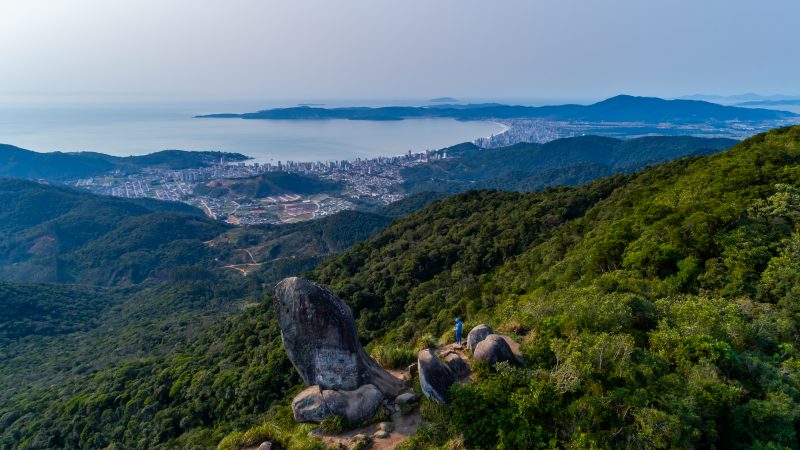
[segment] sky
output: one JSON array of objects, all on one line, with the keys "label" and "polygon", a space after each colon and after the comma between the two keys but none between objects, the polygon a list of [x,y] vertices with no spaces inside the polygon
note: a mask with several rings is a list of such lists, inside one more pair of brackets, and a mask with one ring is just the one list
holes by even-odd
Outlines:
[{"label": "sky", "polygon": [[622,93],[671,97],[697,93],[736,94],[745,92],[800,94],[800,61],[798,57],[800,0],[789,0],[381,0],[0,0],[0,101],[254,99],[421,99],[445,96],[468,99],[599,99]]}]

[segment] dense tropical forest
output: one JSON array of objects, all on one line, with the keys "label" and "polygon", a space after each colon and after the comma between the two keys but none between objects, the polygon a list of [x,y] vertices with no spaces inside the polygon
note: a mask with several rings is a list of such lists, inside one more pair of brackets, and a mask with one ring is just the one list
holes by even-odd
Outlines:
[{"label": "dense tropical forest", "polygon": [[[466,327],[485,322],[519,340],[526,362],[523,367],[475,365],[475,382],[451,389],[447,406],[423,401],[420,409],[424,423],[402,448],[797,448],[800,423],[800,353],[797,285],[800,280],[800,126],[757,135],[720,154],[691,157],[577,186],[525,193],[478,190],[442,199],[403,217],[306,274],[336,291],[352,307],[361,337],[373,353],[396,348],[413,352],[419,340],[449,340],[452,317],[465,317]],[[332,254],[353,244],[339,240],[349,236],[317,224],[307,232],[295,227],[286,235],[276,229],[205,230],[204,220],[189,212],[147,211],[129,220],[164,216],[195,224],[188,243],[205,242],[205,252],[184,267],[147,273],[143,279],[98,277],[94,287],[3,283],[0,292],[16,299],[11,310],[31,309],[31,315],[5,315],[2,329],[0,443],[5,448],[212,448],[236,448],[269,437],[289,448],[319,448],[292,419],[287,404],[301,384],[285,356],[268,296],[276,273],[255,270],[245,278],[217,262],[236,263],[242,247],[280,258],[283,242],[303,243],[318,235]],[[20,224],[2,231],[2,244],[15,249],[28,229],[51,220],[3,209],[4,218]],[[67,253],[66,261],[82,260],[102,249],[89,243]],[[113,243],[118,235],[114,226],[91,242]],[[366,238],[389,221],[373,215],[374,223],[360,235]],[[231,306],[232,312],[215,321],[214,304]],[[167,251],[155,244],[130,250],[145,253]],[[74,324],[89,309],[100,313]],[[182,313],[160,316],[178,304]],[[36,311],[52,311],[52,317],[41,317]]]},{"label": "dense tropical forest", "polygon": [[408,192],[438,191],[455,193],[473,189],[495,189],[525,192],[539,190],[552,186],[576,185],[618,173],[631,173],[642,168],[682,157],[715,153],[732,147],[738,141],[721,138],[702,138],[687,136],[651,136],[624,140],[598,136],[581,136],[554,140],[544,144],[522,143],[505,147],[485,149],[470,143],[465,143],[446,149],[447,158],[432,161],[428,164],[412,166],[402,169],[403,189]]}]

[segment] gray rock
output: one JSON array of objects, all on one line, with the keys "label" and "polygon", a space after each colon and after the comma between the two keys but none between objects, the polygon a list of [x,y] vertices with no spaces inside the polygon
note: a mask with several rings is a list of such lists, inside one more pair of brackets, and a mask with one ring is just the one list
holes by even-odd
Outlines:
[{"label": "gray rock", "polygon": [[383,400],[383,395],[374,385],[368,384],[351,391],[337,390],[324,390],[318,386],[312,386],[304,390],[295,397],[292,403],[293,414],[296,421],[319,423],[331,415],[342,416],[347,422],[356,424],[372,417]]},{"label": "gray rock", "polygon": [[334,390],[323,390],[322,394],[324,401],[331,413],[345,418],[348,423],[355,424],[361,422],[370,418],[374,415],[384,398],[382,393],[374,385],[368,384],[362,386],[357,389],[352,391]]},{"label": "gray rock", "polygon": [[440,359],[444,361],[453,374],[458,379],[466,378],[471,372],[469,364],[466,359],[461,356],[461,354],[455,351],[449,351],[440,355]]},{"label": "gray rock", "polygon": [[446,394],[451,385],[456,382],[456,377],[447,365],[440,360],[431,349],[426,349],[418,352],[418,367],[420,383],[424,395],[429,399],[442,403],[446,403]]},{"label": "gray rock", "polygon": [[477,344],[473,353],[473,359],[485,361],[493,365],[498,362],[507,361],[514,363],[518,362],[510,347],[502,336],[495,334],[491,334]]},{"label": "gray rock", "polygon": [[411,363],[407,368],[407,370],[409,374],[409,379],[413,378],[416,375],[417,371],[417,363]]},{"label": "gray rock", "polygon": [[268,441],[264,441],[266,442],[262,442],[257,449],[258,450],[271,450],[273,445],[272,446],[272,442]]},{"label": "gray rock", "polygon": [[374,384],[386,397],[393,398],[399,393],[403,383],[380,367],[364,350],[360,344],[352,313],[345,303],[327,288],[297,277],[283,279],[275,288],[273,300],[281,331],[282,338],[287,355],[306,385],[319,385],[323,389],[354,390],[365,384]]},{"label": "gray rock", "polygon": [[387,431],[383,430],[378,430],[371,436],[376,439],[384,439],[388,438],[390,434]]},{"label": "gray rock", "polygon": [[416,395],[410,392],[406,392],[396,397],[395,402],[397,404],[407,404],[414,403],[418,401],[418,399]]},{"label": "gray rock", "polygon": [[299,422],[310,422],[319,423],[327,417],[333,414],[325,402],[320,386],[316,385],[307,388],[299,393],[292,401],[292,409],[295,420]]},{"label": "gray rock", "polygon": [[467,347],[470,351],[474,351],[478,343],[485,339],[488,335],[493,334],[493,330],[486,324],[481,324],[471,329],[467,336],[466,343]]}]

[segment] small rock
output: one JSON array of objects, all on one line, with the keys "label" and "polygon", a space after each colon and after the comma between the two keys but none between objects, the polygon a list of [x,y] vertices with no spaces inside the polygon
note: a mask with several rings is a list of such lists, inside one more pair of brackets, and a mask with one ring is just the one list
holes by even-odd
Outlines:
[{"label": "small rock", "polygon": [[401,405],[401,404],[405,404],[414,403],[418,401],[418,398],[414,393],[408,392],[401,394],[395,399],[396,404]]},{"label": "small rock", "polygon": [[493,330],[486,324],[480,324],[475,327],[468,333],[467,338],[467,347],[469,350],[474,352],[476,347],[478,343],[485,339],[488,335],[493,334]]},{"label": "small rock", "polygon": [[409,378],[413,378],[413,376],[415,376],[417,372],[417,363],[413,363],[408,366],[407,370],[409,374]]},{"label": "small rock", "polygon": [[517,360],[510,347],[502,336],[495,334],[491,334],[477,344],[473,352],[473,359],[478,360],[486,361],[493,366],[496,362],[506,361],[517,364]]},{"label": "small rock", "polygon": [[377,430],[373,435],[374,438],[379,439],[385,439],[389,437],[389,433],[387,431],[383,430]]},{"label": "small rock", "polygon": [[265,441],[260,444],[257,450],[271,450],[272,448],[272,442],[268,441]]}]

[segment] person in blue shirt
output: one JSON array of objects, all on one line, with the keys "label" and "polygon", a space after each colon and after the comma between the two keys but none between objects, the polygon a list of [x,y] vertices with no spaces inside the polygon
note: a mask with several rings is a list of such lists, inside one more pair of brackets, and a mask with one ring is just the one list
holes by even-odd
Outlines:
[{"label": "person in blue shirt", "polygon": [[456,322],[455,329],[455,336],[456,344],[461,345],[462,333],[463,324],[460,318],[456,318],[455,321]]}]

